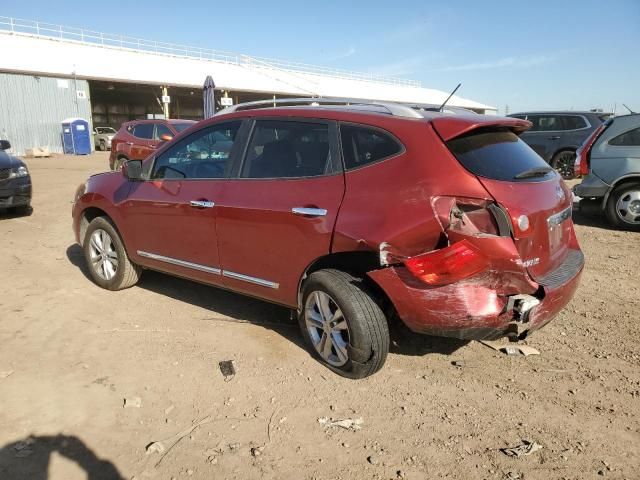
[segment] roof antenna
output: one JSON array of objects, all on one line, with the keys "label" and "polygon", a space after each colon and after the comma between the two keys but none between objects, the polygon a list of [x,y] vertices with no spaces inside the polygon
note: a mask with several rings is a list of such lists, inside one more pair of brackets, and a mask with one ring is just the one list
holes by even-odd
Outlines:
[{"label": "roof antenna", "polygon": [[637,112],[635,112],[631,109],[625,104],[623,102],[623,106],[631,113],[629,114],[634,114]]},{"label": "roof antenna", "polygon": [[459,83],[457,86],[451,93],[438,109],[439,112],[442,112],[443,109],[448,102],[451,98],[456,92],[460,87],[463,84]]}]

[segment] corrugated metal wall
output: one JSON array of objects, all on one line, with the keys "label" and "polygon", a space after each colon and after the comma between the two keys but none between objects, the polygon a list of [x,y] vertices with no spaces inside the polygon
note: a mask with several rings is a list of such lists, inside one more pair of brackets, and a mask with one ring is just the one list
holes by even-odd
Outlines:
[{"label": "corrugated metal wall", "polygon": [[[62,79],[40,76],[0,73],[0,138],[9,140],[12,146],[11,153],[15,155],[23,155],[26,149],[37,147],[48,147],[51,152],[62,153],[61,126],[62,120],[72,117],[81,117],[91,122],[91,111],[88,82],[84,80]],[[77,91],[84,92],[85,98],[78,98]]]}]

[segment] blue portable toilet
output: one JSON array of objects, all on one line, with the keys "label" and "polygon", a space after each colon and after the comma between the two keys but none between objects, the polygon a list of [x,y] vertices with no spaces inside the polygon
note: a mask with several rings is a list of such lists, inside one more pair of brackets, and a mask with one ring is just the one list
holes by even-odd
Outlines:
[{"label": "blue portable toilet", "polygon": [[63,153],[68,154],[83,155],[91,153],[91,134],[88,121],[81,118],[69,118],[62,121]]}]

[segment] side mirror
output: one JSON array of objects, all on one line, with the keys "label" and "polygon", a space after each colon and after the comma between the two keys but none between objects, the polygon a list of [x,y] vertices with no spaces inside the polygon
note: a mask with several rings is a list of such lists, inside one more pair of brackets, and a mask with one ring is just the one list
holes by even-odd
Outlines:
[{"label": "side mirror", "polygon": [[0,150],[7,150],[11,148],[11,145],[9,141],[5,140],[0,140]]},{"label": "side mirror", "polygon": [[142,174],[142,160],[129,160],[124,163],[121,168],[122,173],[124,177],[130,180],[138,181],[143,179]]},{"label": "side mirror", "polygon": [[160,140],[163,142],[167,142],[173,139],[173,136],[168,134],[163,134],[160,136]]}]

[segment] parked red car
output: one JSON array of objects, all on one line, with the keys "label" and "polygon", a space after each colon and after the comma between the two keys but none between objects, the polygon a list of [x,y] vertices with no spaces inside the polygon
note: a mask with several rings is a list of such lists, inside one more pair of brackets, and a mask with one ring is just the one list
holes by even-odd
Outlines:
[{"label": "parked red car", "polygon": [[140,160],[144,159],[148,156],[163,142],[170,140],[179,133],[197,122],[186,120],[137,120],[123,123],[111,142],[111,152],[109,160],[110,168],[116,171],[126,160]]},{"label": "parked red car", "polygon": [[156,270],[221,287],[296,309],[302,333],[317,358],[340,375],[358,379],[372,374],[384,365],[389,346],[388,321],[397,316],[415,332],[469,339],[522,338],[549,322],[571,299],[578,285],[584,262],[571,221],[571,194],[558,174],[517,136],[531,125],[521,119],[474,115],[452,116],[391,104],[265,108],[249,104],[200,122],[161,147],[144,161],[125,162],[122,172],[94,175],[77,190],[73,210],[73,227],[96,284],[114,291],[135,285],[144,269]]}]

